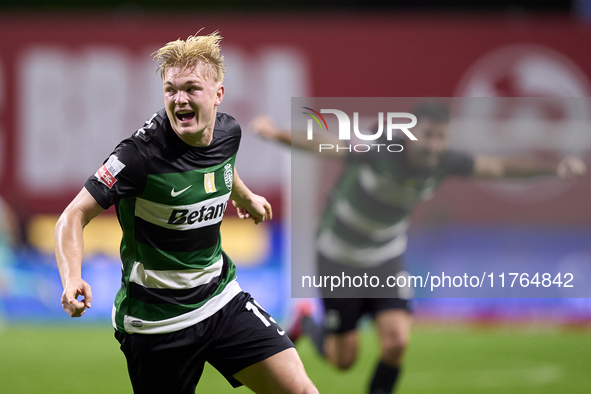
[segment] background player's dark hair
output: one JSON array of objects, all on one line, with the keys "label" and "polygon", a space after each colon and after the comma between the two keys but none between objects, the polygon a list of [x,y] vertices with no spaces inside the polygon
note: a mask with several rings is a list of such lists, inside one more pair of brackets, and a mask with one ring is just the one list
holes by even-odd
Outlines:
[{"label": "background player's dark hair", "polygon": [[[440,100],[425,100],[418,103],[411,112],[416,116],[418,121],[422,118],[426,118],[434,122],[441,123],[448,123],[450,120],[450,111],[448,105],[444,102]],[[386,140],[387,134],[384,132],[377,141],[383,144]],[[378,129],[379,123],[376,122],[370,130],[375,133]],[[385,125],[383,127],[385,130]]]},{"label": "background player's dark hair", "polygon": [[423,101],[416,105],[411,112],[418,118],[416,119],[426,118],[432,121],[437,122],[443,122],[447,123],[450,119],[450,112],[449,108],[446,103],[439,100],[430,100],[426,101]]}]

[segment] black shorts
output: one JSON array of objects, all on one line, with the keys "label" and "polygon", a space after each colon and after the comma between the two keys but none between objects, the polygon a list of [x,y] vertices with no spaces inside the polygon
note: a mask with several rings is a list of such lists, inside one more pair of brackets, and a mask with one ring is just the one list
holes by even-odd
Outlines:
[{"label": "black shorts", "polygon": [[[376,288],[368,287],[358,287],[334,289],[322,288],[322,299],[325,310],[325,327],[328,332],[340,334],[356,329],[357,323],[366,313],[373,316],[377,313],[386,310],[405,310],[412,314],[409,298],[400,298],[399,289],[380,286]],[[405,272],[402,255],[382,263],[376,267],[351,267],[336,263],[318,253],[317,258],[319,275],[336,276],[345,275],[351,277],[378,276],[382,282],[389,276],[396,276]]]},{"label": "black shorts", "polygon": [[409,300],[397,298],[322,298],[325,310],[325,317],[324,326],[328,333],[340,334],[355,330],[358,322],[365,314],[371,314],[373,316],[378,313],[385,310],[404,310],[412,314],[411,304]]},{"label": "black shorts", "polygon": [[400,275],[408,275],[405,269],[402,256],[393,258],[373,267],[355,267],[335,262],[318,253],[317,256],[317,274],[322,278],[336,278],[336,282],[328,281],[324,283],[331,283],[340,282],[340,286],[334,286],[326,285],[321,288],[321,294],[322,298],[402,298],[407,299],[411,297],[413,290],[408,287],[402,288],[394,286],[388,286],[387,283],[395,283],[391,279]]},{"label": "black shorts", "polygon": [[163,334],[129,334],[116,331],[115,336],[121,345],[121,349],[126,356],[130,378],[135,393],[187,393],[194,394],[206,361],[214,367],[235,387],[243,385],[232,376],[245,368],[293,346],[292,342],[281,328],[266,311],[264,311],[248,293],[240,293],[219,311],[207,319],[193,326],[175,332]]}]

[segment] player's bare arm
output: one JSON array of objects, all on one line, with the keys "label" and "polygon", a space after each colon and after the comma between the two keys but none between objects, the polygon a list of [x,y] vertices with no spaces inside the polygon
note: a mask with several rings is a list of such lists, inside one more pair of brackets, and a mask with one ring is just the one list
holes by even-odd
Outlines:
[{"label": "player's bare arm", "polygon": [[[294,147],[314,153],[319,154],[319,144],[327,144],[338,145],[340,141],[336,136],[326,133],[316,133],[313,140],[308,140],[305,132],[295,132],[293,133],[288,130],[282,130],[277,127],[269,116],[261,115],[254,118],[249,125],[249,128],[256,134],[264,138],[276,141],[288,146]],[[343,158],[346,156],[346,150],[331,150],[322,152],[322,157]]]},{"label": "player's bare arm", "polygon": [[282,143],[289,146],[292,142],[291,133],[288,131],[278,129],[271,118],[271,117],[264,115],[259,115],[253,119],[249,125],[249,128],[256,134],[264,138],[274,140]]},{"label": "player's bare arm", "polygon": [[586,173],[586,165],[580,158],[573,156],[569,156],[563,159],[557,164],[532,158],[512,157],[497,157],[491,156],[479,155],[475,157],[473,175],[478,178],[488,179],[513,178],[523,178],[539,176],[557,176],[563,179],[574,179],[583,175]]},{"label": "player's bare arm", "polygon": [[[55,239],[55,250],[58,267],[64,289],[61,300],[63,309],[72,317],[79,317],[83,315],[86,309],[91,307],[92,295],[90,285],[81,278],[81,268],[83,253],[83,228],[95,217],[104,210],[84,187],[64,211],[57,222],[54,235]],[[77,300],[78,296],[83,296],[82,301]]]},{"label": "player's bare arm", "polygon": [[244,219],[253,219],[256,224],[266,220],[272,220],[272,210],[271,206],[265,198],[250,191],[244,183],[239,177],[235,168],[234,173],[232,192],[231,192],[230,198],[237,209],[239,218]]}]

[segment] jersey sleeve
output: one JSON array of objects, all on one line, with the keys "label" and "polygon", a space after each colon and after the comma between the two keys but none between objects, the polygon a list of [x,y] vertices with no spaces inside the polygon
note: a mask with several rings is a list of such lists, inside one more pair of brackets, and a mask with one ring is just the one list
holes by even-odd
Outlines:
[{"label": "jersey sleeve", "polygon": [[117,202],[121,199],[127,197],[135,196],[141,193],[145,186],[147,177],[144,162],[144,156],[139,151],[138,147],[131,138],[120,143],[97,171],[86,182],[84,186],[99,204],[102,208],[106,209]]},{"label": "jersey sleeve", "polygon": [[230,137],[228,143],[231,146],[229,147],[231,152],[237,153],[240,145],[242,135],[242,131],[240,126],[238,122],[236,120],[235,123],[232,128],[230,133]]},{"label": "jersey sleeve", "polygon": [[238,122],[231,116],[224,113],[218,113],[215,132],[219,133],[220,139],[219,150],[223,156],[229,157],[237,153],[239,148],[242,134],[241,128]]},{"label": "jersey sleeve", "polygon": [[474,168],[474,156],[465,152],[455,151],[445,151],[441,160],[441,165],[445,172],[450,175],[468,176],[473,174]]}]

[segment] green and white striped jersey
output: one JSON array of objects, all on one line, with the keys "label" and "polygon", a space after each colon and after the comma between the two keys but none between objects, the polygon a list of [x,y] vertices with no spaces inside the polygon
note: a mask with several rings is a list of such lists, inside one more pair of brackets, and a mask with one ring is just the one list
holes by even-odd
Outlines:
[{"label": "green and white striped jersey", "polygon": [[317,237],[317,250],[326,258],[336,263],[354,267],[374,267],[403,254],[407,246],[407,234],[410,213],[417,204],[430,198],[441,181],[448,175],[470,175],[473,170],[473,157],[467,154],[453,151],[444,152],[437,167],[430,170],[420,170],[412,168],[408,163],[404,153],[391,153],[373,151],[348,155],[348,163],[326,206]]},{"label": "green and white striped jersey", "polygon": [[104,209],[114,204],[123,233],[120,252],[122,261],[122,284],[114,302],[113,323],[116,329],[123,332],[153,334],[181,330],[207,318],[219,310],[241,291],[236,279],[235,266],[221,248],[220,226],[232,188],[235,161],[241,135],[240,125],[229,115],[218,112],[212,142],[208,147],[192,147],[184,143],[173,131],[165,111],[161,110],[131,137],[120,143],[97,172],[86,181],[85,187]]}]

